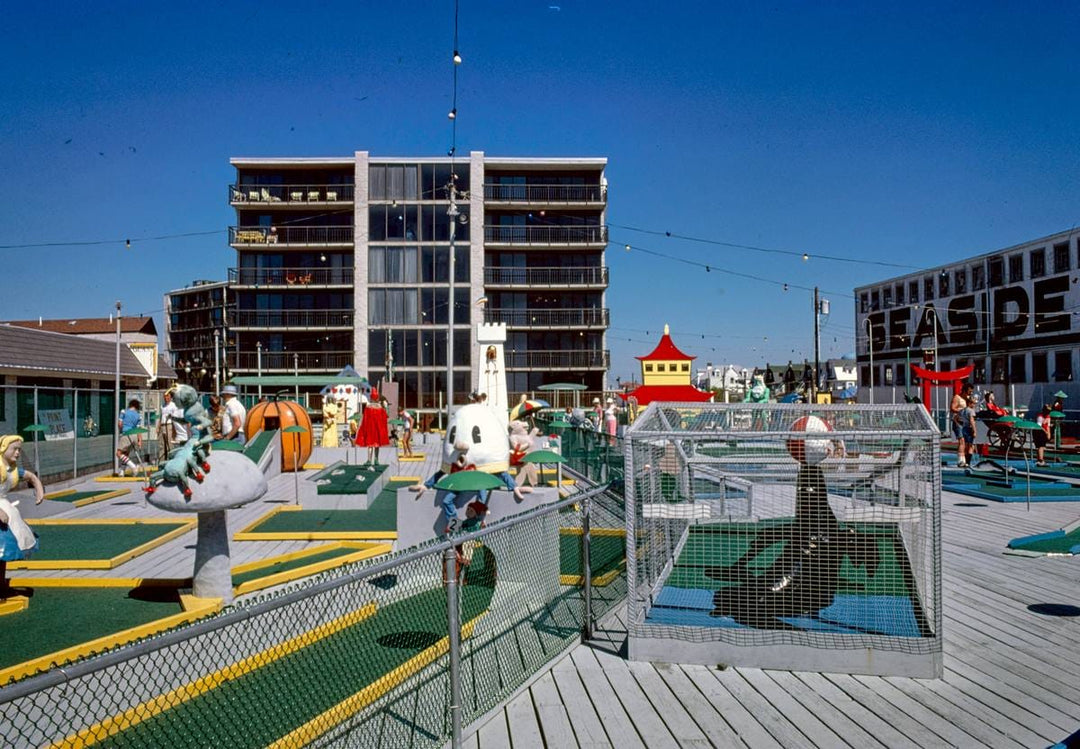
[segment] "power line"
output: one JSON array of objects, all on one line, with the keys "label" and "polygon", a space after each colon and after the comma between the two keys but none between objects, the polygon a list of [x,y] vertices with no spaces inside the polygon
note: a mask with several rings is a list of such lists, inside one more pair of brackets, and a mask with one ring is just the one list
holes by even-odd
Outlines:
[{"label": "power line", "polygon": [[893,263],[882,261],[876,261],[822,254],[761,247],[698,237],[667,231],[660,231],[618,224],[609,221],[608,226],[656,236],[660,236],[705,244],[772,254],[800,257],[804,260],[814,259],[821,260],[907,269],[922,270],[917,266]]}]

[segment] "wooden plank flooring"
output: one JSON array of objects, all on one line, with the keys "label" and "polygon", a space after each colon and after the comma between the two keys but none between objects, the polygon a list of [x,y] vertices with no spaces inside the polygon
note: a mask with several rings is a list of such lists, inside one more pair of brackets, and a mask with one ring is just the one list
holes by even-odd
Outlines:
[{"label": "wooden plank flooring", "polygon": [[1048,747],[1080,729],[1080,559],[1065,557],[1023,558],[1001,553],[1011,538],[1056,529],[1080,517],[1080,503],[1062,503],[1000,504],[947,493],[943,495],[944,676],[940,681],[672,664],[631,663],[625,660],[625,628],[621,606],[609,615],[591,643],[574,648],[484,722],[466,727],[466,746],[482,749],[501,747],[793,747]]}]

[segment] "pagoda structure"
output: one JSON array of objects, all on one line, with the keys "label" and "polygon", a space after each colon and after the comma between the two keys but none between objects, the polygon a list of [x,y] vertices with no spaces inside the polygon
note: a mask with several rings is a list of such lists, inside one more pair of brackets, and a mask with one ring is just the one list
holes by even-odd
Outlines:
[{"label": "pagoda structure", "polygon": [[698,389],[691,384],[692,372],[691,361],[697,357],[688,356],[677,348],[670,337],[669,326],[665,324],[663,335],[654,350],[646,356],[635,357],[641,362],[641,380],[643,384],[631,392],[619,395],[625,401],[632,397],[636,398],[639,407],[644,407],[653,401],[672,402],[704,402],[712,399],[713,394]]}]

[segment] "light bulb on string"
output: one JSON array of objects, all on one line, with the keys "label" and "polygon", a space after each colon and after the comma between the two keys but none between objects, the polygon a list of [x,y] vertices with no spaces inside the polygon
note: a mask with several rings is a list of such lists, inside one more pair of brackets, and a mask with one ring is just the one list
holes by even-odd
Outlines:
[{"label": "light bulb on string", "polygon": [[456,112],[456,108],[449,110],[448,117],[451,121],[452,120],[456,119],[457,114]]},{"label": "light bulb on string", "polygon": [[455,65],[460,65],[462,62],[462,58],[460,54],[457,50],[454,50],[452,60]]}]

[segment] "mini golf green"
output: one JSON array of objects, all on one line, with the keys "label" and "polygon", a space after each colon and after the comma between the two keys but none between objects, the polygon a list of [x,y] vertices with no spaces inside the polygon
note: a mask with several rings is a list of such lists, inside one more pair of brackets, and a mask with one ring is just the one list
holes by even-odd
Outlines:
[{"label": "mini golf green", "polygon": [[[759,531],[768,530],[772,536],[785,525],[792,526],[791,519],[784,523],[750,523],[692,528],[665,586],[714,590],[740,585],[736,574],[726,578],[722,571],[734,571],[738,565],[755,577],[768,573],[789,543],[784,538],[774,538],[758,544]],[[841,559],[838,575],[840,585],[836,593],[909,597],[910,591],[902,542],[895,528],[888,525],[862,524],[848,524],[841,527],[854,529],[858,535],[866,537],[863,543],[876,551],[877,565],[872,571],[866,565],[856,564],[846,555]],[[706,568],[713,570],[712,575],[705,575]]]},{"label": "mini golf green", "polygon": [[54,525],[47,523],[36,524],[31,521],[31,528],[38,534],[40,549],[32,555],[31,561],[108,560],[125,553],[189,524],[194,531],[194,525],[185,521],[158,523],[144,523],[137,521],[127,524],[93,524],[87,523]]},{"label": "mini golf green", "polygon": [[391,481],[386,484],[381,492],[366,510],[309,510],[277,512],[246,532],[252,533],[357,532],[396,531],[397,509],[397,489],[413,485],[413,481]]},{"label": "mini golf green", "polygon": [[[145,587],[129,590],[121,588],[62,588],[41,587],[27,590],[30,594],[29,607],[23,611],[0,617],[0,666],[5,668],[179,613],[183,611],[176,589],[164,587]],[[22,588],[16,588],[15,594],[26,594]]]},{"label": "mini golf green", "polygon": [[333,495],[366,494],[374,482],[381,477],[388,467],[384,465],[376,465],[374,470],[370,470],[368,466],[350,465],[337,467],[330,475],[325,477],[329,482],[318,484],[317,493],[321,495]]},{"label": "mini golf green", "polygon": [[[590,559],[593,580],[619,567],[625,560],[624,538],[620,535],[614,536],[591,534]],[[582,554],[582,536],[578,534],[560,534],[559,542],[560,552],[560,576],[572,576],[580,579],[583,573]]]},{"label": "mini golf green", "polygon": [[80,506],[91,504],[97,501],[102,501],[107,499],[130,494],[130,490],[101,489],[101,490],[78,491],[51,496],[46,496],[47,500],[59,502],[70,503]]},{"label": "mini golf green", "polygon": [[[253,671],[237,677],[94,744],[103,747],[149,747],[202,746],[265,747],[362,690],[446,637],[446,594],[441,585],[380,608],[372,616],[300,648]],[[464,573],[461,594],[461,622],[467,623],[486,611],[493,596],[496,579],[494,555],[485,547],[479,548]]]},{"label": "mini golf green", "polygon": [[1048,533],[1014,539],[1008,543],[1008,548],[1039,554],[1051,554],[1074,555],[1080,553],[1080,527],[1067,531],[1063,529]]},{"label": "mini golf green", "polygon": [[264,430],[257,435],[251,443],[244,447],[243,453],[258,465],[258,463],[276,435],[276,430]]},{"label": "mini golf green", "polygon": [[981,477],[968,476],[943,478],[943,490],[981,498],[1002,501],[1023,501],[1027,498],[1029,489],[1032,501],[1061,501],[1080,500],[1080,488],[1059,482],[1052,482],[1037,480],[1028,481],[1026,477],[1013,474],[1011,478],[1011,486],[1004,486],[1002,479],[981,480]]},{"label": "mini golf green", "polygon": [[325,550],[294,559],[279,561],[274,564],[240,573],[233,573],[232,578],[233,586],[237,587],[244,583],[341,557],[356,553],[358,548],[345,547]]}]

